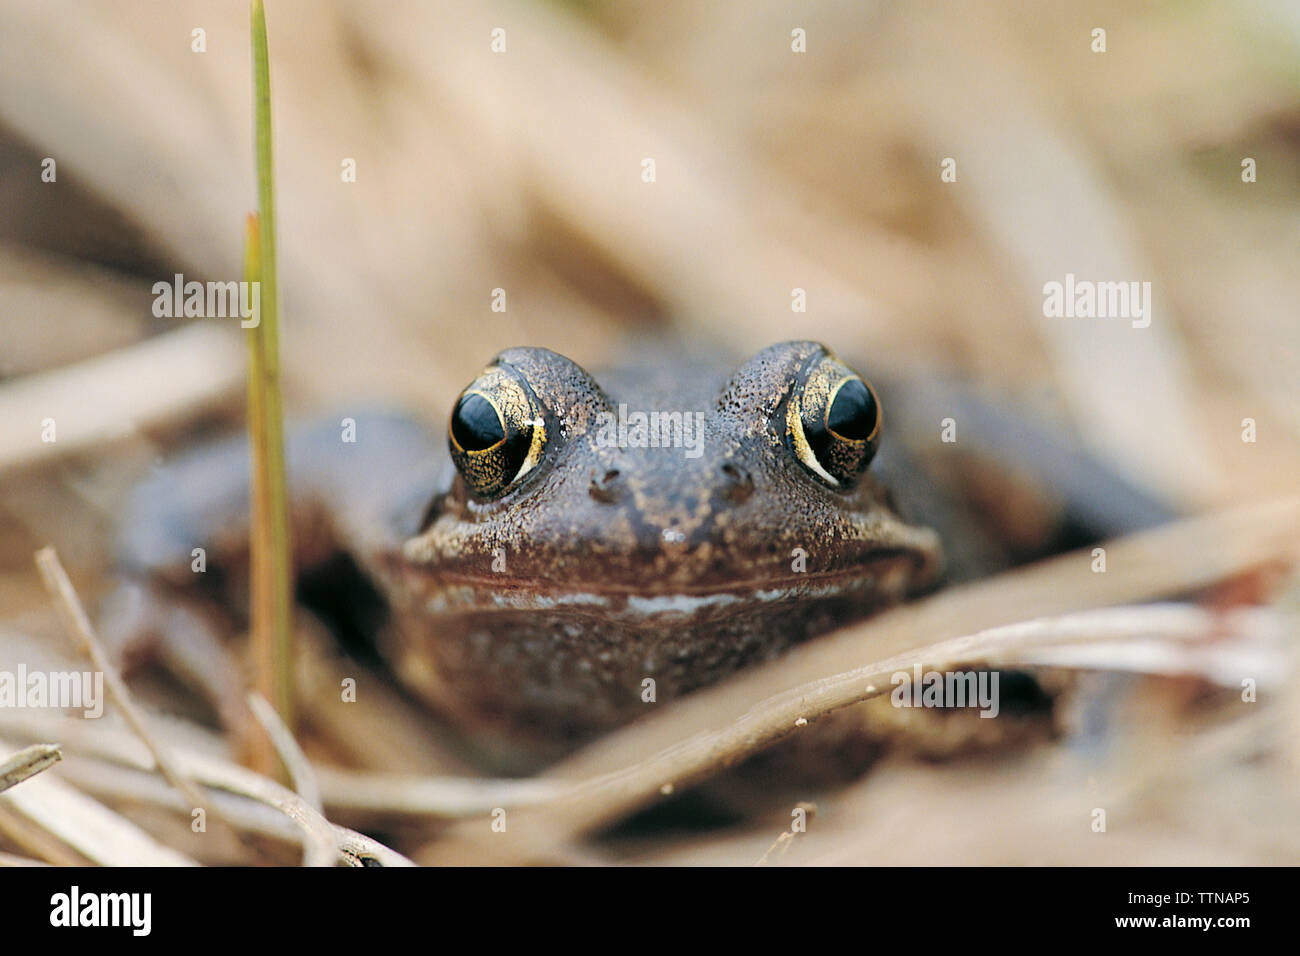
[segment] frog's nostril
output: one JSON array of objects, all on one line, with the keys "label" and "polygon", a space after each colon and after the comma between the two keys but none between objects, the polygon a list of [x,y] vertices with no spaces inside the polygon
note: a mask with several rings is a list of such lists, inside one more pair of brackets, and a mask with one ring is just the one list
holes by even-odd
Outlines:
[{"label": "frog's nostril", "polygon": [[748,471],[730,462],[726,462],[720,467],[725,479],[721,491],[723,496],[734,503],[739,504],[751,496],[754,490],[753,480]]},{"label": "frog's nostril", "polygon": [[589,488],[589,493],[593,499],[603,503],[614,503],[618,498],[621,486],[619,482],[620,474],[618,469],[596,470],[593,474]]}]

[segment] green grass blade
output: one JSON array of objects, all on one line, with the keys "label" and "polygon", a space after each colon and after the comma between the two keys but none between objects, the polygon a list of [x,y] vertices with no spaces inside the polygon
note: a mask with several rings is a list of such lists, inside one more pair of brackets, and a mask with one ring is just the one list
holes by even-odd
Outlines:
[{"label": "green grass blade", "polygon": [[252,488],[252,578],[253,638],[258,666],[259,689],[271,701],[287,726],[293,727],[292,652],[291,551],[288,520],[282,410],[279,374],[278,307],[269,64],[265,15],[261,0],[252,0],[251,11],[256,158],[259,214],[250,219],[246,259],[247,280],[260,282],[260,321],[250,331],[249,425],[253,465]]}]

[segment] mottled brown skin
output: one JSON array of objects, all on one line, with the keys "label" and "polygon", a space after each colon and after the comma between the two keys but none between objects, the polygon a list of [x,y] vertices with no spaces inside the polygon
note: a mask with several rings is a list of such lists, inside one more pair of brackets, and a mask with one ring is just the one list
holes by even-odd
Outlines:
[{"label": "mottled brown skin", "polygon": [[[526,762],[545,758],[650,711],[642,682],[652,677],[659,705],[778,654],[799,642],[882,608],[934,583],[941,556],[935,533],[902,523],[869,472],[853,488],[832,487],[798,460],[789,432],[786,408],[827,350],[813,342],[793,342],[769,347],[735,370],[665,364],[602,376],[600,382],[565,357],[540,349],[510,349],[493,361],[522,377],[536,398],[547,441],[535,467],[494,501],[477,496],[461,474],[449,471],[420,532],[399,547],[371,549],[368,562],[392,603],[401,673],[458,720]],[[701,457],[689,458],[681,448],[602,447],[597,435],[600,412],[616,413],[620,402],[632,409],[705,413]]]}]

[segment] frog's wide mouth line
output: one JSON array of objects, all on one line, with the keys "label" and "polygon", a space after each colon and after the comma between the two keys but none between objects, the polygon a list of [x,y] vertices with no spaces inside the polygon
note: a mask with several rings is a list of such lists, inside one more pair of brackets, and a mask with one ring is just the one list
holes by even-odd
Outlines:
[{"label": "frog's wide mouth line", "polygon": [[[863,603],[877,603],[883,593],[899,598],[916,582],[925,561],[914,554],[900,552],[875,557],[852,568],[826,572],[791,573],[785,576],[734,580],[703,585],[679,584],[600,585],[590,581],[581,585],[552,582],[501,581],[497,578],[431,572],[408,568],[406,573],[418,575],[428,586],[426,604],[434,612],[561,610],[574,611],[625,611],[634,615],[694,613],[711,609],[734,609],[792,601],[874,598]],[[920,575],[926,585],[932,575]]]}]

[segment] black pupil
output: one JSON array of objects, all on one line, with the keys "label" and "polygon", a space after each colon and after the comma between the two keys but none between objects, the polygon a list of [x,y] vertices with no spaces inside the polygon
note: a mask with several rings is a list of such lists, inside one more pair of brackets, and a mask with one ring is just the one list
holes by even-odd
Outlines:
[{"label": "black pupil", "polygon": [[500,420],[494,407],[480,395],[470,394],[461,399],[452,417],[451,427],[456,442],[467,451],[476,451],[489,448],[501,441],[505,436]]},{"label": "black pupil", "polygon": [[861,380],[851,379],[839,388],[827,416],[827,423],[830,429],[841,437],[853,440],[863,440],[869,437],[876,424],[877,411],[874,398]]}]

